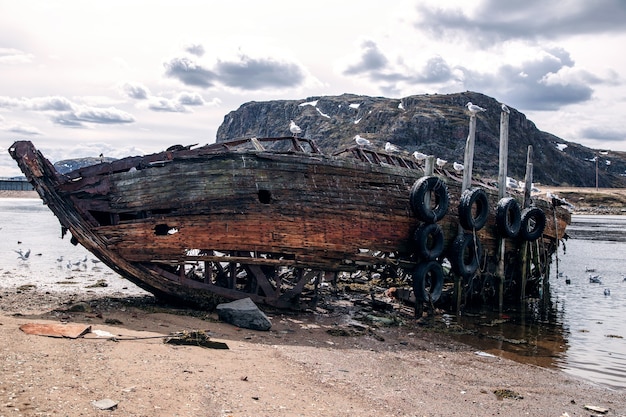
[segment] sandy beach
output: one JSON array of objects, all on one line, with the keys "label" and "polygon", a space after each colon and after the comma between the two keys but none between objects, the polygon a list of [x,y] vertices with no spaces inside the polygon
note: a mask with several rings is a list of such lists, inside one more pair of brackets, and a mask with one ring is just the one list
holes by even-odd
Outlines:
[{"label": "sandy beach", "polygon": [[[268,332],[245,330],[219,321],[215,313],[182,309],[157,304],[152,296],[130,295],[118,290],[76,288],[59,292],[30,286],[15,287],[6,271],[0,285],[0,416],[90,416],[113,415],[136,416],[468,416],[626,416],[625,393],[589,383],[560,371],[516,362],[460,344],[447,334],[440,314],[418,325],[410,310],[397,307],[391,315],[376,312],[366,305],[356,305],[349,298],[338,296],[327,300],[320,309],[298,313],[264,309],[273,324]],[[19,328],[26,324],[55,325],[68,323],[89,330],[78,338],[59,338],[26,333]],[[176,332],[203,331],[214,341],[226,343],[227,350],[167,344],[163,341]],[[101,400],[110,400],[111,410],[98,409]]]},{"label": "sandy beach", "polygon": [[[0,416],[45,415],[94,416],[103,414],[91,403],[108,398],[117,404],[111,415],[140,416],[493,416],[587,416],[595,414],[584,408],[589,405],[607,409],[610,416],[626,416],[625,393],[596,386],[558,371],[522,364],[474,350],[437,331],[437,316],[431,324],[419,325],[406,314],[398,327],[371,323],[358,327],[351,326],[347,310],[338,303],[334,311],[296,313],[267,311],[273,326],[268,332],[241,329],[219,321],[214,313],[187,311],[156,305],[151,297],[112,297],[94,298],[87,294],[41,294],[31,290],[2,288],[0,303],[0,342],[1,348]],[[92,332],[75,339],[25,334],[19,327],[27,323],[70,323],[88,326]],[[229,350],[165,344],[163,339],[172,333],[198,330],[207,331],[213,341],[227,343]],[[102,331],[107,332],[103,338],[95,335]]]}]

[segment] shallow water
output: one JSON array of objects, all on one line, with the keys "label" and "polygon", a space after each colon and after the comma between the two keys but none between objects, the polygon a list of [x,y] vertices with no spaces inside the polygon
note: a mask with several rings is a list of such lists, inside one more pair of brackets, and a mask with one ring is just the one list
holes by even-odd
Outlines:
[{"label": "shallow water", "polygon": [[[549,290],[543,300],[529,300],[520,304],[519,310],[502,315],[492,311],[486,311],[477,316],[445,316],[450,324],[461,324],[464,329],[474,329],[473,335],[457,336],[460,340],[481,350],[518,361],[557,369],[615,389],[626,389],[626,329],[623,318],[626,314],[626,262],[623,258],[626,253],[626,216],[574,216],[568,234],[572,237],[558,250],[558,269],[556,261],[552,264]],[[109,295],[116,292],[126,295],[148,294],[99,262],[80,245],[72,246],[68,235],[62,240],[60,224],[48,208],[38,199],[19,199],[1,198],[0,203],[0,288],[34,284],[41,290],[66,291],[76,293],[90,291]],[[589,282],[589,273],[601,275],[601,284]],[[21,250],[24,254],[29,248],[32,252],[26,261],[20,259],[16,251]],[[87,288],[103,280],[108,287]],[[610,295],[605,295],[605,289],[610,290]],[[596,272],[585,272],[593,268]]]},{"label": "shallow water", "polygon": [[[457,337],[462,341],[493,354],[536,365],[561,369],[566,372],[614,389],[626,389],[626,327],[623,322],[626,311],[626,261],[626,216],[573,216],[573,224],[567,229],[570,237],[560,249],[551,267],[550,288],[544,300],[530,300],[520,305],[517,311],[504,313],[503,317],[494,312],[482,312],[479,317],[452,317],[452,321],[475,331],[474,335]],[[601,283],[590,283],[589,275],[599,275]]]},{"label": "shallow water", "polygon": [[[48,208],[38,199],[0,198],[0,287],[12,287],[24,285],[35,285],[38,289],[71,292],[89,291],[110,293],[118,291],[131,295],[148,293],[124,279],[97,260],[94,256],[80,245],[75,246],[70,243],[69,233],[62,240],[60,223]],[[18,250],[25,254],[30,250],[27,260],[22,260],[17,252]],[[99,283],[105,282],[108,287],[98,287],[86,288]]]}]

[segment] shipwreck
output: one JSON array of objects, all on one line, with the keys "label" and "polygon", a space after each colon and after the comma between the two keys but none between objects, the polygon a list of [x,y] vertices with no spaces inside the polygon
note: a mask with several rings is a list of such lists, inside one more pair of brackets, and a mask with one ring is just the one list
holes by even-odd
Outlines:
[{"label": "shipwreck", "polygon": [[174,146],[163,152],[100,163],[62,174],[28,141],[16,141],[8,150],[41,198],[59,220],[63,235],[69,232],[73,243],[82,245],[117,273],[158,297],[196,307],[212,309],[220,300],[250,297],[254,302],[281,308],[302,308],[315,302],[320,283],[335,284],[342,275],[362,271],[392,279],[398,287],[406,286],[417,303],[436,303],[444,291],[457,294],[456,299],[516,299],[534,291],[546,275],[552,257],[570,222],[570,213],[557,202],[513,192],[499,198],[497,183],[473,178],[465,190],[462,176],[404,153],[379,151],[358,144],[328,155],[320,151],[313,140],[295,137],[250,138],[199,146]]}]

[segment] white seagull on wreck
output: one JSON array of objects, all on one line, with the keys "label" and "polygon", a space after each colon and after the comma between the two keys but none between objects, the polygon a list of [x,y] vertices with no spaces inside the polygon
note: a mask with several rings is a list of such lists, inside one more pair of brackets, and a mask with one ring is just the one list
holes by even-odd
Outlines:
[{"label": "white seagull on wreck", "polygon": [[503,102],[501,105],[501,110],[506,113],[509,114],[510,114],[510,110]]},{"label": "white seagull on wreck", "polygon": [[359,137],[361,136],[357,134],[354,138],[355,142],[360,146],[368,146],[371,144],[369,140],[365,138]]},{"label": "white seagull on wreck", "polygon": [[384,148],[386,152],[397,152],[400,150],[399,147],[387,141]]},{"label": "white seagull on wreck", "polygon": [[472,114],[473,115],[475,115],[480,112],[485,112],[486,110],[486,109],[472,103],[473,102],[469,102],[465,105]]},{"label": "white seagull on wreck", "polygon": [[427,157],[427,155],[423,153],[416,151],[411,155],[418,161],[422,161],[426,159]]},{"label": "white seagull on wreck", "polygon": [[293,135],[295,137],[302,132],[302,129],[292,120],[290,120],[290,124],[289,127],[290,131]]},{"label": "white seagull on wreck", "polygon": [[463,171],[464,167],[464,165],[455,161],[453,164],[453,167],[455,171],[459,172]]},{"label": "white seagull on wreck", "polygon": [[441,169],[447,162],[447,160],[444,160],[440,158],[437,158],[436,162],[437,166],[439,166]]}]

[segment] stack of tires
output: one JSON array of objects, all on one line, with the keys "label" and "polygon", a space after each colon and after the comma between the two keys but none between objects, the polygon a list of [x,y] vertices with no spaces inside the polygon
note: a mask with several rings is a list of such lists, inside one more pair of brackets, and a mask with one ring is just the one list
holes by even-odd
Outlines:
[{"label": "stack of tires", "polygon": [[414,233],[414,238],[417,248],[417,255],[421,261],[413,273],[413,287],[416,301],[421,302],[427,301],[434,302],[438,300],[441,295],[443,284],[443,268],[437,260],[444,252],[444,236],[442,228],[437,222],[443,218],[447,212],[449,204],[448,188],[440,177],[430,176],[425,176],[416,181],[410,191],[410,204],[417,217],[423,222]]},{"label": "stack of tires", "polygon": [[489,204],[486,192],[481,188],[471,188],[464,191],[461,196],[458,208],[459,222],[464,231],[457,236],[452,244],[450,252],[450,262],[455,273],[465,278],[472,277],[479,268],[482,251],[482,245],[475,232],[481,230],[486,224],[489,214]]},{"label": "stack of tires", "polygon": [[[414,182],[410,192],[410,204],[416,216],[423,222],[415,232],[413,238],[417,248],[416,252],[420,261],[413,273],[413,289],[418,302],[428,301],[433,302],[437,301],[441,295],[443,284],[443,270],[440,260],[444,252],[445,237],[442,228],[437,222],[446,215],[449,205],[448,189],[444,181],[437,176],[425,176]],[[453,272],[466,279],[472,277],[479,268],[482,254],[482,245],[476,233],[484,227],[490,214],[488,196],[484,189],[476,187],[465,190],[461,196],[458,208],[459,222],[463,230],[452,243],[448,255]],[[517,200],[511,197],[505,197],[500,200],[496,208],[496,230],[502,238],[517,238],[527,241],[533,241],[542,236],[546,223],[545,213],[537,207],[531,207],[521,210]]]}]

